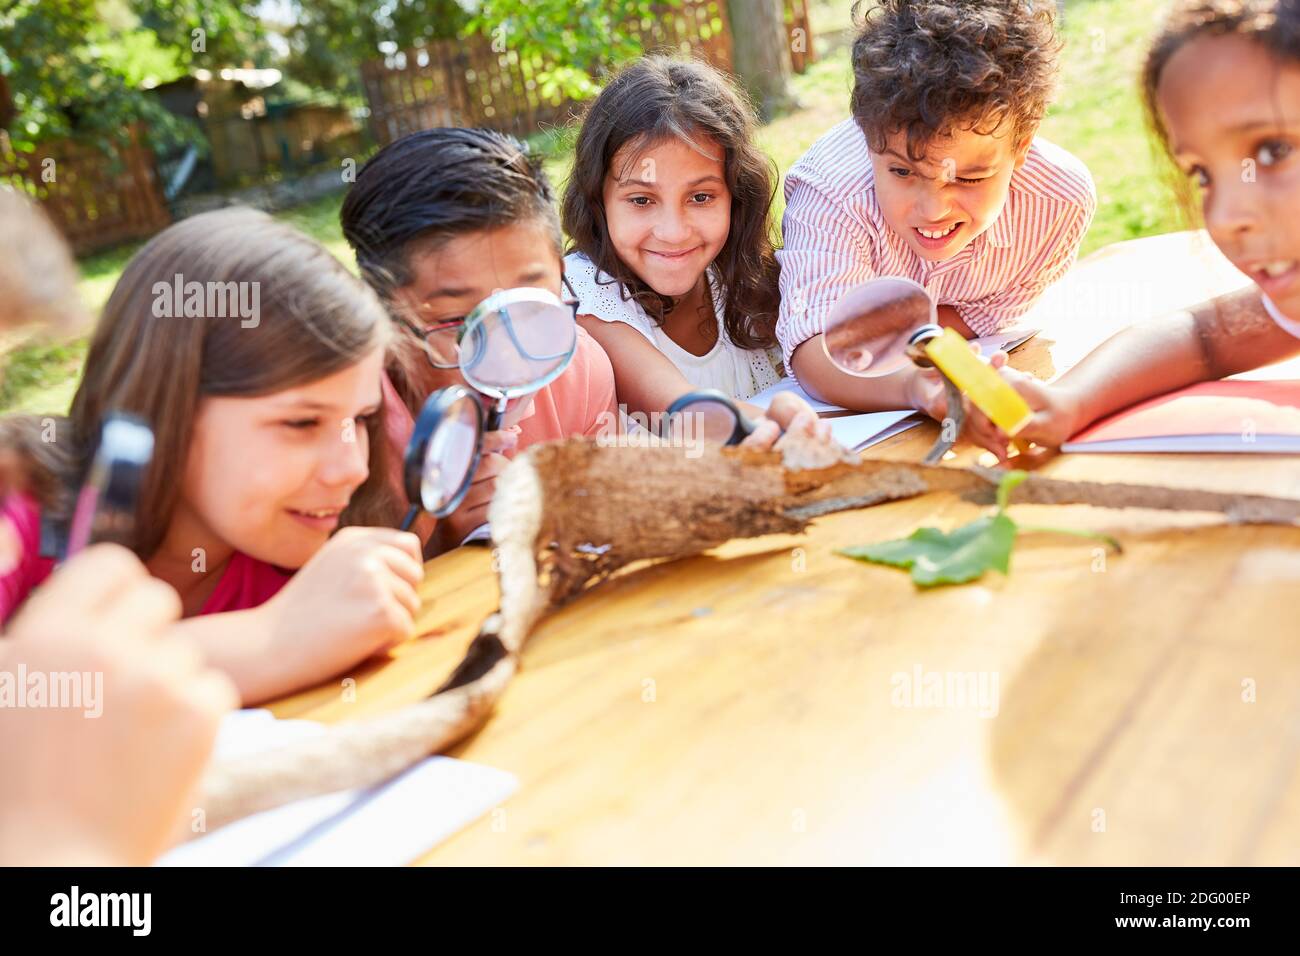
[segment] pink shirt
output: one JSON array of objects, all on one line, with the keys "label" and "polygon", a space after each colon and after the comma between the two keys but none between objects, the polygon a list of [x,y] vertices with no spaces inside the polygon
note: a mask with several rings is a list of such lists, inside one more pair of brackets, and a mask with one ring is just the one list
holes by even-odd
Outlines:
[{"label": "pink shirt", "polygon": [[[0,570],[0,623],[7,623],[17,609],[35,589],[49,577],[53,570],[54,560],[39,557],[40,509],[32,498],[24,494],[12,494],[0,507],[0,523],[6,536],[3,566]],[[291,577],[290,573],[236,551],[230,559],[216,586],[199,611],[199,616],[257,607],[275,595]]]},{"label": "pink shirt", "polygon": [[[515,454],[534,444],[572,437],[596,437],[604,429],[611,429],[617,421],[617,407],[612,366],[603,348],[582,329],[578,328],[576,351],[567,369],[548,386],[534,394],[532,411],[518,423],[519,440]],[[397,461],[401,461],[414,427],[414,418],[385,374],[383,380],[385,429]]]},{"label": "pink shirt", "polygon": [[933,263],[918,256],[883,219],[875,191],[874,176],[865,136],[852,118],[832,128],[808,150],[787,175],[784,189],[787,205],[782,222],[784,247],[776,253],[780,266],[781,307],[776,331],[791,375],[790,356],[799,345],[823,331],[827,312],[845,291],[877,275],[907,276],[927,288],[938,304],[954,306],[964,322],[980,336],[1013,325],[1072,264],[1097,206],[1095,189],[1086,165],[1067,152],[1043,140],[1034,139],[1023,166],[1012,174],[1006,206],[990,226],[953,258]]}]

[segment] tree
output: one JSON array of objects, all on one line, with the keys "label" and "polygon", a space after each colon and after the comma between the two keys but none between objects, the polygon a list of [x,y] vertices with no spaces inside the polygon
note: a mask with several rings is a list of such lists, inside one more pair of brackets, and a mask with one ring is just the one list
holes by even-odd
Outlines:
[{"label": "tree", "polygon": [[538,77],[541,95],[583,99],[598,92],[598,79],[606,69],[641,54],[639,43],[622,28],[628,21],[652,18],[681,5],[681,0],[408,0],[292,0],[292,22],[282,31],[292,53],[288,71],[302,81],[336,92],[359,93],[358,65],[387,53],[416,48],[438,40],[478,33],[491,39],[500,52],[513,51],[522,59],[539,65]]},{"label": "tree", "polygon": [[789,88],[790,61],[782,0],[727,0],[733,47],[733,68],[737,76],[750,93],[762,118],[766,121],[794,104]]},{"label": "tree", "polygon": [[285,27],[283,35],[290,48],[289,72],[299,80],[322,89],[338,93],[359,93],[359,65],[384,53],[421,46],[433,40],[455,38],[470,21],[471,15],[458,0],[293,0],[291,8],[292,22]]},{"label": "tree", "polygon": [[15,148],[26,151],[42,142],[67,137],[100,143],[123,138],[133,121],[147,121],[151,140],[161,146],[197,139],[197,130],[167,112],[142,86],[174,79],[197,67],[241,62],[259,50],[260,29],[253,10],[257,3],[222,0],[17,0],[0,9],[0,70],[9,93],[9,133]]}]

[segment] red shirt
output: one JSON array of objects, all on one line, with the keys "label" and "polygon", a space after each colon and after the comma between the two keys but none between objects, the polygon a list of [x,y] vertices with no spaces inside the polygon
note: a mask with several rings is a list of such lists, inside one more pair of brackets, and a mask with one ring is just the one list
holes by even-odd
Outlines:
[{"label": "red shirt", "polygon": [[[36,587],[45,581],[53,571],[55,561],[39,556],[41,512],[34,499],[25,494],[11,494],[0,507],[0,531],[7,539],[0,554],[0,623],[6,623]],[[202,615],[247,609],[259,606],[277,593],[290,578],[290,573],[236,551],[230,559],[215,588],[198,613]]]}]

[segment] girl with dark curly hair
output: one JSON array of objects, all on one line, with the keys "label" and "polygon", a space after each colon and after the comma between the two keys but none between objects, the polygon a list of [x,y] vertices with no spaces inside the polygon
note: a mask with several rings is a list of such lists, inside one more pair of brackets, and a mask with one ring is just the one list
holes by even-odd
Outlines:
[{"label": "girl with dark curly hair", "polygon": [[772,163],[754,144],[755,118],[749,102],[725,76],[703,62],[648,55],[617,74],[588,109],[577,140],[574,168],[562,202],[563,225],[572,242],[565,270],[580,301],[580,321],[611,355],[620,402],[636,412],[659,412],[692,387],[713,387],[744,400],[779,380],[779,356],[774,350],[778,295],[769,210],[778,177]]}]

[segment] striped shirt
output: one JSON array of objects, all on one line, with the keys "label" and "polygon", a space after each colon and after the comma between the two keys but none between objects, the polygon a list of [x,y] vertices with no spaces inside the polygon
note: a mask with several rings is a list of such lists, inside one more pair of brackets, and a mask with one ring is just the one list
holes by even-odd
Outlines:
[{"label": "striped shirt", "polygon": [[797,346],[822,332],[829,308],[847,290],[877,275],[907,276],[927,288],[938,305],[953,305],[966,325],[979,336],[1012,326],[1072,264],[1097,206],[1095,189],[1086,165],[1067,152],[1039,138],[1032,142],[1025,163],[1011,175],[1006,205],[993,223],[955,256],[939,262],[924,260],[884,220],[876,196],[873,172],[865,136],[852,118],[833,127],[792,167],[785,181],[784,248],[779,250],[781,305],[776,332],[791,375],[790,358]]}]

